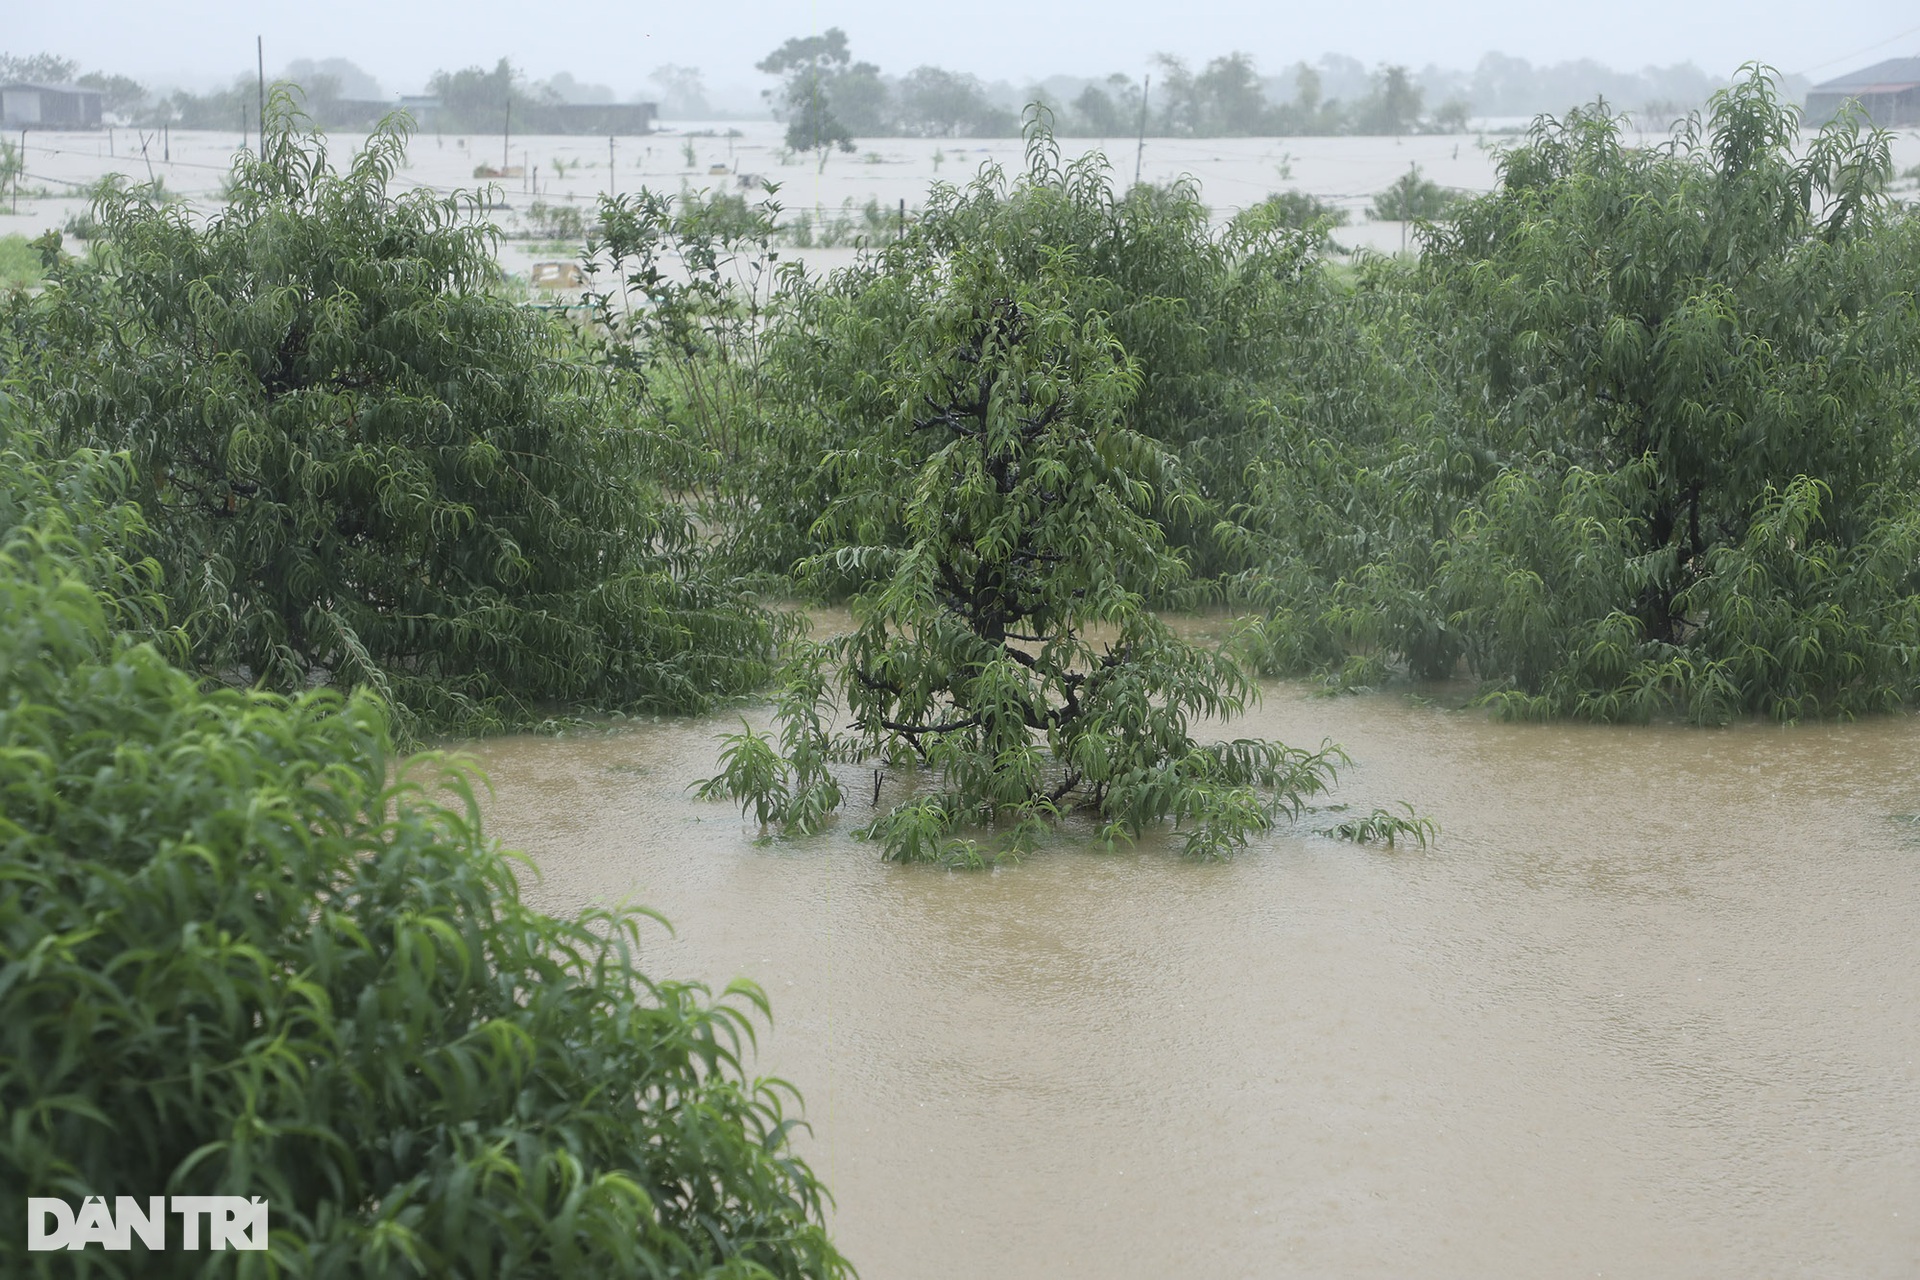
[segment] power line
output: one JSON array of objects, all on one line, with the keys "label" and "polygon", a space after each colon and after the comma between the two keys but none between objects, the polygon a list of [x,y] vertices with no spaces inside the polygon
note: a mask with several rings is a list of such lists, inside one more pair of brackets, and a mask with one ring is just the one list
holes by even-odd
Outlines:
[{"label": "power line", "polygon": [[1811,66],[1793,74],[1803,76],[1832,65],[1858,57],[1863,54],[1876,51],[1895,41],[1920,31],[1920,25],[1915,25],[1893,35],[1877,41],[1865,47]]}]

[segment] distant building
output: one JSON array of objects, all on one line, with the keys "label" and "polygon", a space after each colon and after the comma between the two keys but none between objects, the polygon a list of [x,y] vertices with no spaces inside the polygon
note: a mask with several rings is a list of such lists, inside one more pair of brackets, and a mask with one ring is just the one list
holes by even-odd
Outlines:
[{"label": "distant building", "polygon": [[101,127],[103,94],[99,91],[71,85],[50,85],[13,82],[0,85],[0,129],[92,129]]},{"label": "distant building", "polygon": [[1813,87],[1808,93],[1805,118],[1809,124],[1820,125],[1834,118],[1849,100],[1857,100],[1873,124],[1883,128],[1894,128],[1920,125],[1920,56],[1887,60]]},{"label": "distant building", "polygon": [[526,108],[524,126],[516,111],[515,129],[520,132],[591,135],[644,135],[652,132],[657,110],[655,103],[561,103],[534,105]]},{"label": "distant building", "polygon": [[[653,133],[657,112],[655,103],[571,103],[515,101],[510,127],[514,136],[545,135],[631,136]],[[371,130],[390,114],[400,111],[410,117],[417,132],[435,133],[450,129],[473,131],[474,121],[470,115],[463,121],[450,115],[438,95],[400,95],[393,99],[313,98],[303,104],[316,125],[328,130]],[[502,114],[497,124],[488,121],[488,131],[496,131],[508,123]]]},{"label": "distant building", "polygon": [[[306,102],[306,109],[315,123],[325,129],[370,131],[389,115],[399,111],[407,111],[414,119],[417,128],[421,126],[426,113],[418,107],[409,108],[408,99],[379,99],[326,98]],[[412,99],[416,102],[425,101],[437,106],[437,99]]]},{"label": "distant building", "polygon": [[397,107],[411,116],[415,122],[417,129],[433,129],[438,127],[442,104],[441,99],[436,95],[403,95],[398,96]]}]

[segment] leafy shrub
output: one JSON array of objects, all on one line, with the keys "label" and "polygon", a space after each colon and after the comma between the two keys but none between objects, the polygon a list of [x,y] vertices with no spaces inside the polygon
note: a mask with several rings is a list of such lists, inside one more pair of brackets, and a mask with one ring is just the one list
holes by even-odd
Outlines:
[{"label": "leafy shrub", "polygon": [[1390,659],[1402,661],[1421,678],[1450,675],[1461,651],[1446,605],[1429,592],[1438,548],[1444,546],[1461,501],[1485,483],[1485,455],[1446,435],[1449,385],[1433,357],[1427,313],[1407,260],[1365,254],[1350,269],[1317,271],[1288,292],[1280,360],[1261,384],[1270,408],[1243,475],[1243,495],[1214,531],[1244,568],[1221,583],[1226,598],[1258,610],[1236,639],[1243,656],[1268,673],[1328,672],[1341,687],[1379,682]]},{"label": "leafy shrub", "polygon": [[[763,473],[751,443],[774,410],[772,377],[765,354],[770,319],[799,278],[797,270],[777,264],[778,184],[767,183],[765,199],[750,204],[740,195],[721,192],[669,195],[648,190],[601,199],[588,264],[590,310],[608,364],[638,372],[644,415],[686,448],[672,482],[694,502],[702,520],[736,540],[744,512],[780,498],[759,483]],[[736,548],[734,558],[763,569],[765,557],[741,557]]]},{"label": "leafy shrub", "polygon": [[554,710],[699,706],[763,680],[781,624],[704,571],[688,514],[661,492],[681,448],[631,422],[631,382],[588,361],[569,330],[496,294],[487,232],[450,203],[423,192],[388,194],[405,138],[389,123],[341,173],[283,106],[271,115],[264,159],[240,161],[233,204],[202,226],[136,190],[112,192],[97,208],[107,236],[86,267],[58,274],[33,312],[34,393],[74,443],[129,451],[173,606],[203,669],[292,692],[318,679],[385,692],[412,724],[473,729],[534,721]]},{"label": "leafy shrub", "polygon": [[903,239],[810,288],[792,290],[767,339],[768,371],[785,410],[766,419],[756,445],[765,470],[753,476],[757,499],[742,541],[777,558],[761,567],[784,571],[799,557],[827,549],[812,532],[834,486],[819,470],[819,458],[878,432],[897,407],[876,394],[876,374],[919,304],[908,282],[936,275],[980,246],[993,246],[1017,276],[1051,271],[1071,315],[1100,317],[1147,375],[1126,411],[1127,425],[1178,457],[1198,505],[1157,511],[1176,544],[1192,550],[1204,575],[1226,564],[1212,530],[1218,510],[1244,496],[1245,467],[1259,456],[1273,401],[1270,381],[1287,367],[1286,349],[1294,333],[1312,326],[1314,238],[1258,212],[1216,230],[1193,185],[1141,186],[1119,196],[1099,156],[1063,163],[1042,112],[1029,119],[1027,171],[1011,178],[988,165],[963,189],[939,184]]},{"label": "leafy shrub", "polygon": [[529,234],[536,239],[578,242],[585,238],[586,220],[582,210],[571,203],[550,203],[535,198],[528,206],[525,222]]},{"label": "leafy shrub", "polygon": [[[1860,713],[1920,698],[1911,656],[1920,644],[1920,572],[1915,566],[1920,317],[1911,286],[1920,223],[1887,200],[1888,139],[1842,118],[1803,147],[1796,114],[1757,67],[1715,99],[1710,118],[1655,149],[1627,147],[1618,121],[1597,110],[1541,122],[1501,162],[1501,186],[1435,230],[1397,297],[1419,333],[1400,361],[1433,370],[1425,417],[1365,456],[1340,455],[1354,483],[1291,487],[1289,474],[1267,474],[1263,494],[1276,540],[1293,510],[1361,513],[1346,523],[1339,582],[1309,611],[1276,605],[1268,653],[1326,655],[1323,640],[1400,656],[1419,674],[1448,675],[1462,661],[1506,714],[1631,720],[1673,711],[1701,721]],[[1385,476],[1427,509],[1426,523],[1369,488]]]},{"label": "leafy shrub", "polygon": [[239,1273],[321,1277],[846,1275],[821,1226],[821,1188],[785,1146],[784,1086],[745,1077],[741,1058],[765,998],[743,985],[716,1002],[699,986],[646,979],[632,964],[640,913],[623,910],[556,921],[522,904],[509,860],[482,835],[469,772],[432,757],[395,761],[383,711],[366,695],[204,692],[158,649],[112,629],[154,615],[155,565],[129,565],[112,550],[137,532],[137,512],[109,499],[131,476],[122,461],[88,454],[57,464],[0,424],[0,1113],[0,1272],[23,1275],[204,1275],[230,1254],[27,1254],[21,1231],[26,1196],[217,1194],[264,1197],[270,1205],[272,1254],[238,1256]]},{"label": "leafy shrub", "polygon": [[37,285],[44,279],[45,267],[42,256],[27,237],[16,234],[0,236],[0,289],[23,288]]},{"label": "leafy shrub", "polygon": [[751,244],[762,232],[762,214],[770,207],[769,198],[778,191],[778,184],[763,182],[761,188],[767,195],[759,201],[750,203],[745,194],[720,190],[696,192],[681,197],[682,210],[707,233],[721,237],[734,244]]},{"label": "leafy shrub", "polygon": [[1375,220],[1395,221],[1437,220],[1445,217],[1460,200],[1456,194],[1421,176],[1418,164],[1373,199],[1369,212]]},{"label": "leafy shrub", "polygon": [[101,227],[90,208],[68,215],[62,226],[62,232],[80,241],[90,241],[99,237],[101,233]]},{"label": "leafy shrub", "polygon": [[1349,220],[1348,211],[1303,190],[1292,189],[1270,195],[1244,212],[1242,216],[1250,223],[1257,217],[1269,220],[1275,225],[1302,231],[1322,230],[1346,225]]},{"label": "leafy shrub", "polygon": [[[1674,704],[1701,720],[1754,711],[1782,717],[1868,710],[1911,697],[1920,585],[1910,558],[1920,386],[1898,374],[1920,361],[1920,320],[1910,285],[1916,227],[1886,204],[1887,139],[1842,119],[1801,149],[1796,112],[1757,68],[1716,98],[1708,128],[1649,152],[1622,147],[1616,122],[1596,113],[1538,126],[1528,144],[1506,157],[1501,190],[1469,208],[1429,257],[1437,296],[1461,321],[1445,335],[1493,409],[1483,439],[1513,459],[1511,485],[1464,519],[1438,586],[1463,616],[1476,670],[1515,689],[1513,709],[1614,717]],[[1497,543],[1553,550],[1544,577],[1580,573],[1551,594],[1556,621],[1513,593],[1529,576],[1488,551]],[[1524,489],[1561,494],[1545,508],[1496,505]],[[1581,530],[1570,542],[1545,532],[1550,523]],[[1605,479],[1569,488],[1581,470]],[[1599,509],[1578,495],[1607,490]]]},{"label": "leafy shrub", "polygon": [[1410,805],[1403,803],[1399,812],[1384,808],[1375,808],[1367,815],[1341,820],[1325,830],[1323,834],[1357,843],[1380,843],[1391,849],[1398,847],[1401,840],[1407,840],[1424,850],[1438,834],[1438,825],[1432,819],[1419,816]]}]

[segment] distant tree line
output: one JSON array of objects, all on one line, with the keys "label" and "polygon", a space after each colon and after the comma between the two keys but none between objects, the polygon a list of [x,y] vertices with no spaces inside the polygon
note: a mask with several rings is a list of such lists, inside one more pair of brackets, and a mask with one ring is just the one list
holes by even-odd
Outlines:
[{"label": "distant tree line", "polygon": [[79,64],[72,60],[45,53],[22,55],[0,53],[0,81],[57,84],[73,84],[102,91],[104,109],[110,112],[124,112],[136,106],[147,97],[147,90],[131,78],[98,72],[79,74]]},{"label": "distant tree line", "polygon": [[[81,74],[75,60],[44,53],[22,56],[0,54],[0,80],[76,84],[104,92],[103,111],[134,125],[166,125],[184,129],[257,128],[258,85],[255,73],[241,74],[225,87],[197,93],[181,89],[157,92],[129,77],[96,72]],[[610,86],[582,82],[564,70],[543,81],[531,79],[503,57],[491,69],[475,66],[455,71],[439,70],[428,81],[427,92],[442,101],[437,123],[443,128],[458,131],[491,131],[501,127],[507,108],[531,132],[543,127],[542,114],[565,104],[613,103],[617,96]],[[375,78],[346,58],[300,59],[290,62],[272,79],[294,86],[308,116],[319,125],[372,128],[394,103]],[[673,73],[692,69],[661,67],[671,83],[687,88],[685,76],[673,81]],[[691,92],[699,94],[698,71],[692,71]]]},{"label": "distant tree line", "polygon": [[571,132],[552,109],[567,105],[613,103],[616,94],[609,86],[582,83],[564,71],[542,82],[530,79],[502,56],[491,70],[474,66],[455,71],[437,70],[427,83],[427,93],[439,101],[434,127],[453,132],[476,132],[500,129],[505,120],[508,105],[517,129],[529,132]]},{"label": "distant tree line", "polygon": [[1406,67],[1384,65],[1370,78],[1366,91],[1350,102],[1324,97],[1317,72],[1301,66],[1292,95],[1276,100],[1250,54],[1236,52],[1214,59],[1197,71],[1170,54],[1156,57],[1157,75],[1150,86],[1121,74],[1083,83],[1070,98],[1037,84],[1010,101],[1005,86],[989,87],[972,75],[925,64],[897,77],[885,75],[875,63],[853,60],[845,31],[831,27],[824,34],[790,39],[756,65],[782,82],[764,94],[778,117],[789,123],[788,145],[799,151],[851,146],[853,137],[991,137],[1017,134],[1020,106],[1037,101],[1048,108],[1061,135],[1112,137],[1143,129],[1156,136],[1263,136],[1344,133],[1391,134],[1465,129],[1469,107],[1453,100],[1428,113],[1419,87]]},{"label": "distant tree line", "polygon": [[[181,89],[162,93],[127,76],[95,71],[81,74],[77,61],[47,53],[22,56],[0,54],[0,80],[79,85],[103,92],[103,112],[131,123],[202,129],[236,127],[257,112],[257,81],[253,74],[237,77],[228,87],[197,94]],[[349,60],[335,58],[318,61],[299,58],[275,78],[299,85],[306,99],[309,112],[315,119],[331,123],[343,101],[382,99],[379,83]]]},{"label": "distant tree line", "polygon": [[1102,78],[1050,77],[1022,88],[926,64],[899,76],[853,57],[846,32],[832,27],[823,34],[790,39],[756,65],[782,82],[763,96],[790,128],[789,145],[801,150],[873,136],[1011,136],[1026,103],[1046,105],[1061,136],[1116,137],[1142,130],[1156,137],[1380,135],[1465,131],[1471,117],[1553,115],[1598,97],[1663,125],[1705,102],[1719,82],[1691,64],[1618,73],[1588,59],[1540,66],[1495,52],[1484,56],[1472,71],[1387,64],[1371,68],[1350,57],[1328,54],[1315,63],[1297,62],[1278,75],[1263,75],[1251,53],[1234,51],[1195,67],[1167,53],[1156,56],[1150,79],[1117,73]]},{"label": "distant tree line", "polygon": [[[1234,51],[1197,66],[1165,53],[1154,58],[1143,128],[1158,137],[1372,135],[1463,131],[1471,118],[1562,114],[1573,105],[1599,99],[1660,126],[1706,101],[1720,81],[1689,63],[1619,72],[1587,58],[1545,65],[1492,51],[1470,69],[1368,64],[1333,52],[1265,74],[1250,53]],[[821,34],[790,39],[756,65],[781,82],[762,96],[778,118],[797,127],[789,145],[865,137],[1012,136],[1027,103],[1045,104],[1063,136],[1118,137],[1142,129],[1142,76],[1116,73],[1103,77],[1052,76],[1022,85],[926,64],[899,75],[854,57],[846,32],[834,27]],[[126,76],[80,70],[72,59],[44,54],[0,56],[0,78],[77,83],[104,91],[106,112],[133,123],[192,128],[237,127],[258,93],[251,73],[209,93],[157,92]],[[612,87],[579,81],[568,71],[535,81],[502,58],[495,66],[436,71],[426,89],[442,101],[441,127],[469,131],[498,129],[508,102],[516,116],[535,128],[541,109],[565,103],[614,102]],[[314,120],[337,126],[361,123],[369,103],[386,98],[377,81],[345,58],[290,62],[277,77],[299,86]],[[685,121],[743,114],[710,96],[699,67],[668,63],[653,69],[638,97],[658,102],[662,119]],[[1796,98],[1806,87],[1789,76],[1781,88]]]},{"label": "distant tree line", "polygon": [[[1403,122],[1411,91],[1421,105],[1413,113],[1427,127],[1456,127],[1467,118],[1529,118],[1539,114],[1563,115],[1571,107],[1601,99],[1636,116],[1669,120],[1703,104],[1723,82],[1689,63],[1619,72],[1588,59],[1543,65],[1492,51],[1469,70],[1427,65],[1419,69],[1371,66],[1351,57],[1330,53],[1311,63],[1299,60],[1276,73],[1262,73],[1246,53],[1213,59],[1197,72],[1177,58],[1156,58],[1147,131],[1153,135],[1234,131],[1256,123],[1258,132],[1351,133],[1394,132]],[[1060,122],[1107,137],[1138,129],[1140,77],[1117,74],[1104,77],[1050,76],[1019,91],[1005,83],[989,86],[989,96],[1006,103],[1040,101],[1051,106]],[[1785,76],[1782,89],[1798,97],[1806,84]]]}]

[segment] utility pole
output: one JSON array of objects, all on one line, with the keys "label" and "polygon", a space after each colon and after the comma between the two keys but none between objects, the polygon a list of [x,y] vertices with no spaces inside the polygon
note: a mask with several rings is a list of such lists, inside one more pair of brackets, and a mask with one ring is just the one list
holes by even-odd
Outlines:
[{"label": "utility pole", "polygon": [[503,129],[503,153],[502,172],[510,167],[510,134],[511,112],[511,88],[508,84]]},{"label": "utility pole", "polygon": [[265,94],[263,37],[257,34],[256,41],[258,84],[258,116],[261,133],[261,149],[264,157],[264,136]]},{"label": "utility pole", "polygon": [[608,192],[610,196],[617,195],[617,183],[615,177],[615,138],[609,134],[608,143],[609,160],[608,183]]},{"label": "utility pole", "polygon": [[1150,74],[1143,78],[1142,101],[1136,157],[1135,187],[1139,185],[1141,176],[1141,167],[1144,149],[1144,135],[1148,117],[1148,97],[1151,79]]}]

